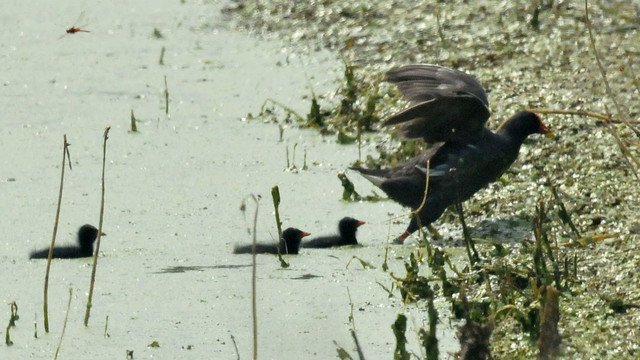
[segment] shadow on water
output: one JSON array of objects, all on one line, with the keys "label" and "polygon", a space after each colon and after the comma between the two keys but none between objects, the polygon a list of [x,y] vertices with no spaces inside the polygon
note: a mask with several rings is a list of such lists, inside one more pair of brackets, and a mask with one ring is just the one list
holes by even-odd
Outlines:
[{"label": "shadow on water", "polygon": [[[172,266],[166,267],[158,271],[154,272],[154,274],[165,274],[184,273],[192,271],[202,272],[203,271],[213,269],[230,269],[247,268],[252,266],[250,265],[225,265],[203,266],[196,266]],[[307,273],[294,277],[292,277],[291,280],[308,280],[316,278],[322,278],[323,276]]]},{"label": "shadow on water", "polygon": [[183,273],[191,271],[197,271],[201,272],[208,269],[233,269],[251,267],[251,264],[245,264],[241,265],[225,265],[203,266],[172,266],[166,267],[160,270],[161,271],[154,272],[155,274],[176,273]]},{"label": "shadow on water", "polygon": [[323,278],[323,276],[316,275],[308,273],[296,277],[290,278],[293,280],[309,280],[315,278]]}]

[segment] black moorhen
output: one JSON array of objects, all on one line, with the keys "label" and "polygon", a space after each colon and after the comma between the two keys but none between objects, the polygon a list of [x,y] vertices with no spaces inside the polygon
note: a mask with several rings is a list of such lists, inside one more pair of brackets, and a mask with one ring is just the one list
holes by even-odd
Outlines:
[{"label": "black moorhen", "polygon": [[[298,254],[301,241],[303,237],[310,235],[310,233],[294,228],[288,228],[282,232],[282,237],[278,244],[272,244],[256,243],[256,254],[279,254]],[[241,246],[235,246],[233,253],[236,254],[253,254],[253,245],[243,245]]]},{"label": "black moorhen", "polygon": [[302,244],[302,248],[325,248],[342,246],[347,245],[357,245],[358,243],[356,237],[357,228],[366,222],[349,217],[345,217],[339,221],[338,228],[339,234],[337,235],[320,237],[307,241]]},{"label": "black moorhen", "polygon": [[[437,220],[448,206],[468,199],[480,189],[499,178],[517,158],[521,144],[529,135],[537,133],[553,136],[552,132],[544,125],[538,115],[527,111],[519,112],[505,122],[495,133],[484,126],[490,115],[487,95],[481,84],[472,76],[460,71],[434,65],[410,65],[391,70],[387,74],[387,80],[396,84],[404,96],[412,102],[412,106],[388,118],[381,126],[402,124],[401,133],[407,138],[421,138],[432,144],[430,148],[402,165],[388,169],[375,169],[353,168],[385,192],[390,198],[414,211],[419,208],[423,200],[428,165],[429,184],[426,202],[419,213],[420,225],[425,226]],[[419,228],[416,218],[412,217],[408,229],[394,241],[400,243]]]},{"label": "black moorhen", "polygon": [[[70,246],[54,247],[52,257],[53,258],[65,259],[89,257],[93,256],[93,246],[98,234],[98,229],[91,225],[85,223],[78,231],[78,237],[77,235],[78,246]],[[32,252],[29,258],[32,259],[48,259],[49,248],[41,250]],[[102,233],[103,236],[107,234]]]}]

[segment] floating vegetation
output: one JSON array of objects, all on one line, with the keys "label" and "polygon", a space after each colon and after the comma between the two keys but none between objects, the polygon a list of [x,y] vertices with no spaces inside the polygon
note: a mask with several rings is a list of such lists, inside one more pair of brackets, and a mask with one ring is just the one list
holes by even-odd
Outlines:
[{"label": "floating vegetation", "polygon": [[165,37],[162,33],[158,28],[154,28],[152,33],[152,37],[156,39],[164,39]]}]

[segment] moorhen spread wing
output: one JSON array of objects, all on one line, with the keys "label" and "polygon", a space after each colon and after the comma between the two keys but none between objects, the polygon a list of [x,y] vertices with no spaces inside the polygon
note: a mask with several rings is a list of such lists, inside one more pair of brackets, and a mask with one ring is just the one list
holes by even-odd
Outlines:
[{"label": "moorhen spread wing", "polygon": [[485,127],[490,114],[486,92],[478,81],[470,75],[460,71],[434,65],[410,65],[388,71],[387,80],[396,84],[404,96],[411,101],[411,106],[387,119],[382,125],[387,126],[401,124],[402,135],[408,138],[421,138],[432,144],[430,148],[403,164],[390,169],[367,169],[356,167],[352,168],[383,190],[390,198],[414,211],[420,207],[424,197],[427,169],[429,176],[429,185],[425,204],[418,213],[418,219],[413,216],[405,232],[395,240],[400,243],[421,226],[426,226],[438,219],[449,205],[466,200],[489,183],[499,178],[517,158],[521,144],[531,134],[553,134],[535,113],[524,111],[516,114],[505,122],[495,133]]}]

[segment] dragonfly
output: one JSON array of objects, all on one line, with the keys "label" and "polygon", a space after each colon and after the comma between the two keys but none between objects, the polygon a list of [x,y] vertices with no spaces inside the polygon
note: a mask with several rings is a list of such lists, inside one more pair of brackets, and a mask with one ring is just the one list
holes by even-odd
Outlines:
[{"label": "dragonfly", "polygon": [[90,31],[84,29],[77,25],[78,24],[84,20],[85,16],[85,11],[82,11],[72,26],[65,30],[65,34],[61,35],[59,39],[60,39],[68,35],[73,34],[80,32],[84,32],[89,33]]},{"label": "dragonfly", "polygon": [[77,32],[91,32],[88,30],[84,30],[77,27],[71,27],[65,31],[67,32],[65,33],[69,34],[73,34]]}]

